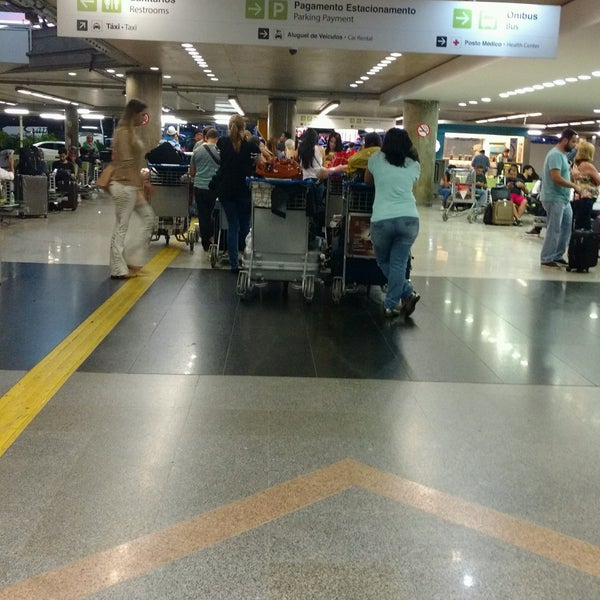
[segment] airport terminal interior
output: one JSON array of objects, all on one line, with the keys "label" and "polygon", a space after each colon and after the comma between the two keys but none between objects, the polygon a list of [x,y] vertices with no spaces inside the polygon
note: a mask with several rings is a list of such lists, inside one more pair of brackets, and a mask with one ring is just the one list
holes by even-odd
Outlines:
[{"label": "airport terminal interior", "polygon": [[[272,282],[245,300],[236,295],[236,279],[227,268],[212,267],[202,248],[163,238],[150,244],[151,259],[139,277],[124,282],[109,279],[108,250],[114,215],[110,198],[101,192],[81,201],[76,211],[51,212],[47,218],[3,219],[0,229],[1,283],[0,287],[1,423],[5,450],[0,460],[0,599],[211,599],[463,599],[590,600],[600,597],[600,476],[599,267],[584,273],[540,269],[541,239],[524,236],[527,227],[490,227],[457,211],[444,223],[438,205],[420,207],[421,230],[413,250],[412,281],[422,297],[411,318],[385,319],[380,288],[360,289],[333,303],[330,287],[318,282],[310,304],[297,289]],[[19,433],[7,438],[7,421],[19,413]]]}]

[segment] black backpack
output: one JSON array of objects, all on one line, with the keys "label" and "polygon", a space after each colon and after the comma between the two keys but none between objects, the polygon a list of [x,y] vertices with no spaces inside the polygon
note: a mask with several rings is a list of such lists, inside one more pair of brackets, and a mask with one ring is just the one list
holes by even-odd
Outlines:
[{"label": "black backpack", "polygon": [[47,165],[44,159],[43,151],[35,146],[29,146],[21,148],[18,165],[17,166],[17,172],[22,175],[42,175],[47,174]]},{"label": "black backpack", "polygon": [[149,164],[153,164],[157,165],[162,164],[185,164],[188,162],[185,154],[177,150],[167,141],[161,143],[156,147],[147,153],[145,157]]}]

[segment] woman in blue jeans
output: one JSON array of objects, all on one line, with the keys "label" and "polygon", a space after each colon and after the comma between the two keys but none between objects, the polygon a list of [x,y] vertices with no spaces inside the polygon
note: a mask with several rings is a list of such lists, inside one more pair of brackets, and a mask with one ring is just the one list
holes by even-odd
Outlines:
[{"label": "woman in blue jeans", "polygon": [[244,249],[245,239],[250,230],[251,213],[251,196],[246,177],[254,174],[255,166],[261,159],[260,148],[255,144],[246,140],[245,131],[245,119],[239,115],[233,115],[229,121],[229,136],[220,138],[217,144],[220,154],[220,165],[219,169],[220,179],[216,192],[226,214],[228,223],[227,245],[231,271],[236,274],[239,270],[238,251]]},{"label": "woman in blue jeans", "polygon": [[403,129],[391,128],[386,134],[380,151],[375,153],[370,157],[365,175],[365,182],[375,184],[375,196],[372,213],[370,233],[378,265],[388,280],[388,287],[384,305],[384,313],[386,317],[393,317],[398,315],[411,316],[420,297],[406,277],[407,266],[413,244],[419,232],[419,220],[413,188],[420,174],[420,165],[417,152],[413,145],[407,132]]}]

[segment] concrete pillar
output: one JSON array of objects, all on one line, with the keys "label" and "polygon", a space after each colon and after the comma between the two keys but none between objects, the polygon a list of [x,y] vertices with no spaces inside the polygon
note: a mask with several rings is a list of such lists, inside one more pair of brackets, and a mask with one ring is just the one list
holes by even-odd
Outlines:
[{"label": "concrete pillar", "polygon": [[147,151],[155,147],[158,143],[161,137],[162,91],[162,74],[155,72],[151,72],[144,70],[133,69],[126,73],[126,92],[125,103],[131,99],[136,98],[145,103],[148,107],[147,111],[150,117],[149,123],[138,130]]},{"label": "concrete pillar", "polygon": [[267,128],[267,137],[274,137],[278,140],[283,131],[289,131],[294,138],[297,120],[296,115],[296,98],[269,98]]},{"label": "concrete pillar", "polygon": [[438,102],[423,100],[404,100],[403,120],[404,126],[418,152],[421,168],[421,175],[415,187],[415,195],[417,204],[431,206],[437,187],[434,177],[435,161],[435,145],[437,137],[438,117]]},{"label": "concrete pillar", "polygon": [[65,107],[65,144],[68,149],[71,146],[78,146],[79,134],[79,116],[77,112],[77,107],[70,105]]}]

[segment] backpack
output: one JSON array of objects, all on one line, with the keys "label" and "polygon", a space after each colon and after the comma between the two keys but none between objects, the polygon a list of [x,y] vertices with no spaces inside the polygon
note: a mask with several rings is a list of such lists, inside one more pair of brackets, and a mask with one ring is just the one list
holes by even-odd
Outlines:
[{"label": "backpack", "polygon": [[17,166],[17,173],[24,175],[42,175],[47,174],[47,165],[44,159],[43,151],[35,146],[29,146],[21,148],[18,165]]},{"label": "backpack", "polygon": [[69,169],[61,168],[57,168],[55,175],[55,181],[56,187],[58,191],[68,191],[70,187],[72,179],[72,173]]},{"label": "backpack", "polygon": [[188,161],[185,154],[177,150],[167,141],[161,143],[146,154],[145,157],[148,163],[157,165],[162,164],[177,164],[175,165],[186,164]]}]

